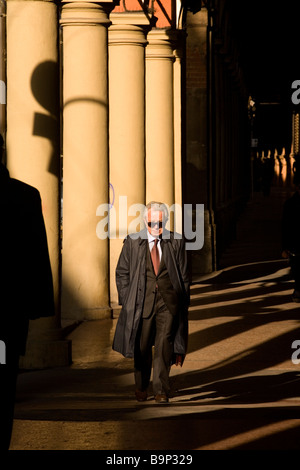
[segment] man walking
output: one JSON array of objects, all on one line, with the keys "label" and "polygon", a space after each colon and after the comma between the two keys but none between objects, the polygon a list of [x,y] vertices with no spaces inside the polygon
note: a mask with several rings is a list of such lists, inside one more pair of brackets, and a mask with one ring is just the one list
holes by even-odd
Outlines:
[{"label": "man walking", "polygon": [[[169,373],[172,364],[182,365],[187,349],[189,290],[189,283],[186,252],[183,238],[165,228],[168,218],[168,211],[166,206],[159,202],[151,202],[146,206],[144,215],[145,229],[129,236],[125,239],[116,270],[116,281],[120,304],[122,308],[117,324],[112,348],[127,357],[134,357],[135,379],[136,390],[135,394],[138,401],[143,401],[147,399],[151,373],[153,362],[153,391],[156,403],[167,403],[170,395]],[[152,357],[152,346],[154,346],[154,354]]]}]

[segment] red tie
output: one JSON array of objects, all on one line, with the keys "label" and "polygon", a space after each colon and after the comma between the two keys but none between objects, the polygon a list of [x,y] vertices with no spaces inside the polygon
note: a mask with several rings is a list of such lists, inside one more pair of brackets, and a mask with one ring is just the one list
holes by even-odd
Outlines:
[{"label": "red tie", "polygon": [[160,263],[160,260],[159,253],[157,245],[158,243],[158,239],[155,239],[153,248],[152,248],[151,252],[151,256],[155,275],[157,275]]}]

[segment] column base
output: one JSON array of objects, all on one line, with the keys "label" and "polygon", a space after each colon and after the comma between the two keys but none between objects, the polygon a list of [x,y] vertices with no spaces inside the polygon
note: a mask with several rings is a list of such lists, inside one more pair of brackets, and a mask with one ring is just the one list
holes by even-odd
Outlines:
[{"label": "column base", "polygon": [[115,302],[111,303],[112,310],[111,314],[111,318],[115,319],[119,317],[122,307],[122,306],[117,303],[113,303]]},{"label": "column base", "polygon": [[103,319],[112,318],[112,308],[108,306],[107,307],[87,309],[82,308],[77,310],[73,309],[69,311],[62,312],[62,321],[70,321],[70,320],[74,321],[95,320],[99,320]]},{"label": "column base", "polygon": [[84,317],[85,320],[98,320],[110,318],[112,317],[112,311],[111,307],[102,307],[104,308],[87,309],[83,310],[82,313]]},{"label": "column base", "polygon": [[204,225],[205,229],[204,238],[204,245],[201,250],[193,251],[188,252],[188,254],[192,272],[192,281],[197,283],[197,278],[201,277],[202,275],[211,273],[216,270],[216,265],[215,261],[216,257],[216,227],[213,222],[213,218],[208,210],[205,210],[204,215]]},{"label": "column base", "polygon": [[43,340],[29,339],[27,343],[26,354],[20,358],[19,365],[20,369],[43,369],[47,368],[67,366],[71,364],[72,360],[71,340],[64,339],[60,340],[51,340],[47,341]]}]

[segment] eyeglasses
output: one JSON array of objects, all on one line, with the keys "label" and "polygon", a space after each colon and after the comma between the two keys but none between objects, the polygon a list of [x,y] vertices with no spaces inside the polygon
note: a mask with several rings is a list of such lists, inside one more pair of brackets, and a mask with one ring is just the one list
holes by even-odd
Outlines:
[{"label": "eyeglasses", "polygon": [[161,222],[148,222],[148,226],[153,228],[157,226],[160,228],[164,227],[163,226],[163,222],[159,221]]}]

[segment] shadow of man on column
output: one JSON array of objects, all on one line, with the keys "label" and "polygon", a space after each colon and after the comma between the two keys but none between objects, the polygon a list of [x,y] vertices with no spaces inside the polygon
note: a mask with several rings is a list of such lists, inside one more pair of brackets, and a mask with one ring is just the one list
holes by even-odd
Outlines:
[{"label": "shadow of man on column", "polygon": [[[0,327],[1,354],[0,365],[0,450],[9,450],[12,432],[15,400],[16,384],[19,367],[19,357],[25,353],[28,332],[29,320],[54,315],[55,311],[53,291],[53,285],[46,233],[42,211],[40,194],[37,189],[11,177],[5,166],[0,161]],[[1,160],[4,152],[4,141],[0,134]]]}]

